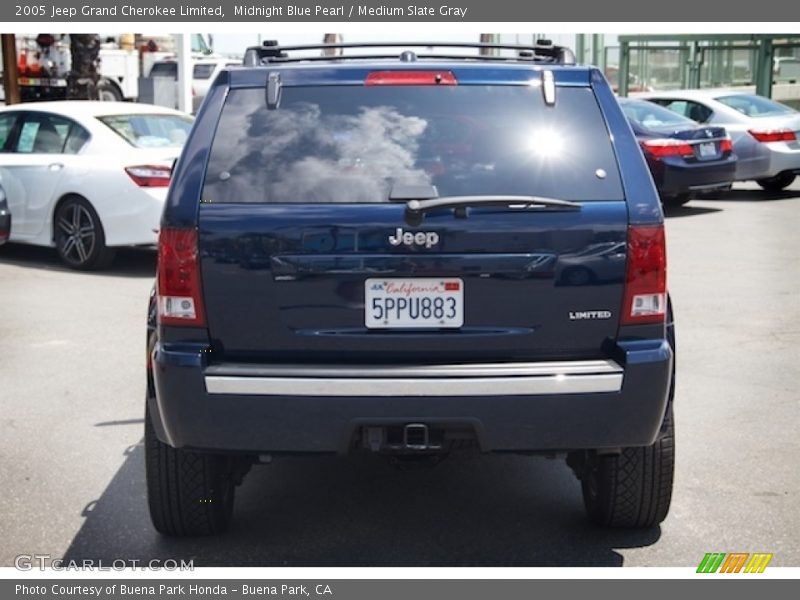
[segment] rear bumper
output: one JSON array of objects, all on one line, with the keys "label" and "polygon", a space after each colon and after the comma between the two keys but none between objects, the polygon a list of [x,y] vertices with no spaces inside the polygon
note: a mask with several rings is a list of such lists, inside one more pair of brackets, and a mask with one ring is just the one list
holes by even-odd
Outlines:
[{"label": "rear bumper", "polygon": [[709,190],[728,186],[734,181],[736,172],[736,158],[732,156],[727,159],[715,161],[692,163],[687,163],[681,159],[663,161],[660,165],[650,166],[659,192],[662,196],[678,194],[694,191]]},{"label": "rear bumper", "polygon": [[740,160],[737,166],[736,180],[747,180],[764,179],[776,176],[781,173],[788,172],[800,173],[800,142],[789,142],[757,143],[751,158]]},{"label": "rear bumper", "polygon": [[119,193],[113,198],[106,198],[103,203],[98,203],[98,212],[104,227],[107,246],[155,245],[158,240],[158,231],[167,193],[167,188],[136,188],[132,186],[128,186],[123,192]]},{"label": "rear bumper", "polygon": [[800,174],[800,142],[779,142],[764,144],[769,147],[769,168],[762,178],[773,177],[785,172],[792,172],[796,174]]},{"label": "rear bumper", "polygon": [[545,451],[649,445],[655,440],[665,412],[673,353],[664,340],[622,344],[614,360],[412,367],[325,368],[289,366],[206,365],[202,349],[156,347],[153,357],[155,392],[151,408],[159,438],[173,446],[224,452],[292,453],[347,452],[358,427],[412,423],[471,426],[483,451]]}]

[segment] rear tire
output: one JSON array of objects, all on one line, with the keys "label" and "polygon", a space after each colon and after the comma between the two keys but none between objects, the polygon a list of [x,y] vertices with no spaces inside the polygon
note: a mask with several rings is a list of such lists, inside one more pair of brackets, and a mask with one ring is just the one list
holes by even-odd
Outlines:
[{"label": "rear tire", "polygon": [[673,359],[666,413],[656,442],[652,446],[625,448],[617,456],[599,456],[593,452],[575,453],[568,458],[568,463],[580,477],[585,508],[590,519],[596,524],[609,527],[632,528],[650,528],[662,522],[668,514],[673,489],[675,448],[673,408],[675,389],[676,357],[676,340],[672,302],[668,295],[666,338],[673,351]]},{"label": "rear tire", "polygon": [[106,79],[101,79],[98,84],[97,89],[98,100],[103,101],[119,102],[124,100],[122,93],[116,84]]},{"label": "rear tire", "polygon": [[588,456],[583,470],[582,485],[585,508],[590,519],[596,524],[609,527],[636,528],[650,528],[662,522],[668,514],[672,495],[674,468],[674,424],[671,408],[666,416],[661,436],[653,445],[645,447],[624,448],[618,456]]},{"label": "rear tire", "polygon": [[180,537],[201,536],[217,534],[226,529],[232,518],[235,486],[232,475],[234,459],[221,455],[207,454],[172,448],[158,439],[151,421],[148,406],[145,417],[145,459],[148,503],[152,522],[156,530],[167,536]]},{"label": "rear tire", "polygon": [[789,172],[787,173],[781,173],[774,177],[756,180],[757,184],[767,191],[777,192],[782,190],[791,185],[796,177],[794,173]]},{"label": "rear tire", "polygon": [[80,196],[72,196],[61,202],[54,215],[54,239],[57,251],[63,263],[72,269],[81,270],[96,270],[108,267],[114,259],[115,250],[106,246],[103,227],[99,217],[89,202]]}]

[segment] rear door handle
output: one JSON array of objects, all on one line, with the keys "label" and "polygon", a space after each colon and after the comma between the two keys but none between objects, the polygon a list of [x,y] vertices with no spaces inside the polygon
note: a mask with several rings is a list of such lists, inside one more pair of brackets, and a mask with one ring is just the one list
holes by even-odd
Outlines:
[{"label": "rear door handle", "polygon": [[48,165],[48,170],[53,171],[58,171],[62,169],[63,169],[64,165],[61,163],[52,163]]}]

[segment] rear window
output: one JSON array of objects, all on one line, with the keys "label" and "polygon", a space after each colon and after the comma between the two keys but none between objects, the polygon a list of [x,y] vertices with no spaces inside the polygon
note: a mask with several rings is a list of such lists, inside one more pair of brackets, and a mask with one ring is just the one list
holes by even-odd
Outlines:
[{"label": "rear window", "polygon": [[188,116],[148,114],[130,114],[128,115],[114,115],[98,117],[99,120],[132,145],[139,148],[182,147],[192,126],[192,118]]},{"label": "rear window", "polygon": [[203,63],[199,64],[195,64],[193,68],[193,79],[203,80],[206,79],[210,79],[215,69],[216,65],[212,63]]},{"label": "rear window", "polygon": [[670,127],[674,126],[691,128],[696,126],[695,122],[672,111],[662,107],[652,102],[632,100],[624,100],[620,102],[623,111],[627,118],[645,128],[655,128]]},{"label": "rear window", "polygon": [[279,109],[267,110],[264,89],[234,89],[227,97],[212,147],[202,196],[205,202],[235,203],[354,202],[387,202],[394,183],[436,185],[440,196],[500,194],[545,196],[573,200],[623,199],[623,193],[610,137],[593,93],[589,88],[558,88],[556,106],[545,106],[540,88],[523,86],[325,86],[321,87],[284,87]]},{"label": "rear window", "polygon": [[177,79],[178,66],[176,62],[163,62],[153,64],[150,73],[150,77],[169,77]]},{"label": "rear window", "polygon": [[791,108],[787,106],[757,95],[739,94],[717,97],[716,100],[749,117],[769,117],[783,115],[795,112]]}]

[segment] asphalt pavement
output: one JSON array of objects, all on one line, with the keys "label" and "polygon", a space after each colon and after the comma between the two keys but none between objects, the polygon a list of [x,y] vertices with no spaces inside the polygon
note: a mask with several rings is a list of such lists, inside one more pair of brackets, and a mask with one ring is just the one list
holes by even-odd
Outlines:
[{"label": "asphalt pavement", "polygon": [[9,567],[20,553],[71,559],[192,559],[197,566],[696,566],[706,552],[772,552],[772,566],[800,566],[800,391],[800,179],[786,192],[771,195],[749,184],[668,212],[669,284],[675,307],[678,343],[676,414],[677,467],[672,511],[662,526],[646,531],[609,531],[590,526],[584,516],[579,485],[562,461],[518,456],[478,456],[448,459],[432,469],[401,470],[374,456],[281,459],[254,469],[239,489],[232,529],[215,539],[172,540],[159,536],[151,527],[146,506],[142,441],[146,306],[156,264],[152,251],[124,250],[110,271],[80,274],[60,267],[53,250],[10,244],[0,248],[0,564]]}]

